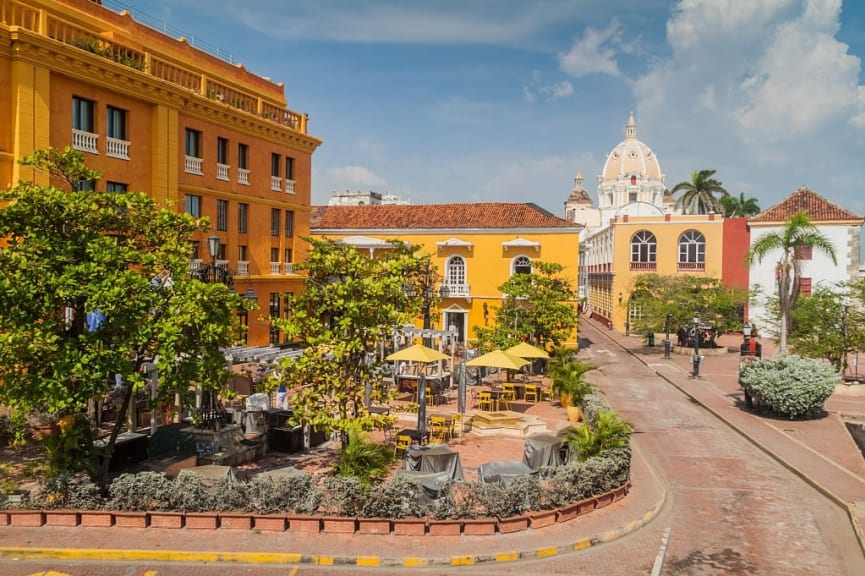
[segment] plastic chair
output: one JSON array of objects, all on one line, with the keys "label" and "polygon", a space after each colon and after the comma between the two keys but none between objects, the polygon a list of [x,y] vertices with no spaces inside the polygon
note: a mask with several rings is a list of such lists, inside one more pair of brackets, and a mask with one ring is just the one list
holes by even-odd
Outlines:
[{"label": "plastic chair", "polygon": [[540,396],[540,391],[537,385],[528,384],[525,386],[524,399],[527,402],[538,403]]},{"label": "plastic chair", "polygon": [[394,457],[404,457],[408,450],[411,446],[412,442],[411,436],[407,435],[396,435],[395,439],[394,452]]},{"label": "plastic chair", "polygon": [[441,443],[445,443],[450,436],[450,430],[447,424],[447,420],[444,416],[436,415],[432,415],[430,418],[430,438],[433,442],[438,441]]},{"label": "plastic chair", "polygon": [[452,439],[458,436],[461,438],[464,431],[463,418],[463,414],[452,414],[450,418],[450,434]]},{"label": "plastic chair", "polygon": [[482,391],[478,393],[478,405],[479,409],[487,411],[495,411],[495,402],[490,391]]}]

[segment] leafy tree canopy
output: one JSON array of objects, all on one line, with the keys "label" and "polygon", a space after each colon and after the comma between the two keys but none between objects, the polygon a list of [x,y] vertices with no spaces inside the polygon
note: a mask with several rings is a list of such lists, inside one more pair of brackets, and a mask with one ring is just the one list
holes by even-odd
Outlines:
[{"label": "leafy tree canopy", "polygon": [[848,354],[865,349],[865,303],[862,299],[865,283],[860,281],[840,290],[820,287],[810,296],[802,296],[791,311],[792,322],[788,342],[799,356],[828,360],[840,372],[846,371]]},{"label": "leafy tree canopy", "polygon": [[704,169],[692,172],[690,181],[684,181],[675,185],[671,192],[675,194],[682,194],[676,201],[677,207],[687,214],[707,214],[711,211],[717,213],[723,213],[723,208],[720,199],[729,195],[721,182],[713,177],[716,171]]},{"label": "leafy tree canopy", "polygon": [[288,318],[272,320],[290,338],[300,340],[305,347],[303,355],[297,358],[283,360],[269,384],[274,388],[282,383],[296,392],[292,402],[294,420],[322,429],[339,431],[346,446],[351,431],[383,422],[384,416],[368,414],[364,408],[367,394],[374,403],[387,402],[389,391],[378,385],[380,365],[374,360],[374,355],[392,336],[394,328],[416,317],[420,311],[421,299],[407,296],[404,287],[417,279],[429,264],[429,255],[415,256],[418,247],[395,241],[391,241],[392,249],[380,251],[375,258],[369,258],[351,246],[337,241],[309,239],[311,247],[308,259],[296,267],[307,272],[307,290],[292,298]]},{"label": "leafy tree canopy", "polygon": [[474,326],[482,352],[500,348],[506,348],[522,341],[529,341],[542,348],[549,344],[558,348],[577,328],[577,313],[575,307],[575,294],[571,280],[561,274],[564,268],[561,264],[538,261],[533,261],[531,274],[515,273],[498,288],[504,295],[502,306],[494,309],[494,325],[490,327]]},{"label": "leafy tree canopy", "polygon": [[723,213],[725,217],[749,217],[754,216],[760,213],[759,203],[757,199],[752,197],[746,199],[744,193],[740,193],[738,197],[730,195],[721,197],[720,202],[723,208]]},{"label": "leafy tree canopy", "polygon": [[[163,390],[186,389],[192,381],[206,387],[219,387],[225,380],[224,358],[219,348],[231,344],[238,324],[234,312],[244,301],[220,285],[207,285],[188,277],[191,234],[208,229],[208,223],[160,206],[144,194],[65,190],[24,181],[0,194],[0,235],[8,241],[0,256],[0,402],[21,413],[48,412],[59,416],[84,411],[89,399],[100,398],[115,387],[115,374],[122,379],[125,399],[143,384],[142,364],[155,361]],[[21,162],[52,171],[64,183],[98,179],[99,174],[85,168],[83,153],[68,148],[62,151],[52,149],[36,152]],[[123,419],[122,411],[111,438],[111,448]]]},{"label": "leafy tree canopy", "polygon": [[673,334],[681,326],[690,326],[694,315],[698,315],[702,323],[713,326],[721,333],[741,328],[740,307],[748,300],[747,292],[741,289],[726,287],[720,279],[689,275],[680,276],[652,274],[642,274],[636,277],[628,305],[636,312],[632,319],[631,330],[638,332],[646,331],[657,332],[664,332],[667,314],[671,315],[670,329]]}]

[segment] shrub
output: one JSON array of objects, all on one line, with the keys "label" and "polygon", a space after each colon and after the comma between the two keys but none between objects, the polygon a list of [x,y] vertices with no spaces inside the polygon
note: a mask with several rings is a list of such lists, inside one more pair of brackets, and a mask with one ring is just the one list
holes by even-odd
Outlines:
[{"label": "shrub", "polygon": [[578,460],[584,461],[589,458],[599,456],[610,449],[628,447],[632,430],[629,424],[614,413],[601,409],[593,420],[578,427],[572,426],[565,430],[563,438],[572,453],[576,454]]},{"label": "shrub", "polygon": [[229,477],[223,477],[218,480],[214,486],[213,490],[219,496],[214,503],[214,509],[220,511],[232,511],[247,510],[250,505],[250,495],[249,493],[250,483],[245,482],[241,482]]},{"label": "shrub", "polygon": [[108,507],[116,510],[125,511],[170,510],[174,489],[173,482],[160,473],[147,471],[134,474],[123,474],[117,477],[111,484],[109,488],[109,500]]},{"label": "shrub", "polygon": [[533,476],[515,477],[510,483],[478,484],[478,497],[485,515],[504,518],[523,514],[528,511],[541,509],[541,484],[538,478]]},{"label": "shrub", "polygon": [[609,449],[603,455],[590,458],[585,461],[573,461],[558,468],[552,478],[542,486],[542,502],[544,506],[555,507],[563,506],[589,497],[601,494],[625,483],[630,477],[630,468],[631,452],[629,447]]},{"label": "shrub", "polygon": [[356,516],[360,515],[366,502],[368,488],[356,477],[349,476],[347,477],[326,477],[323,483],[323,489],[327,496],[323,506],[324,512],[339,516]]},{"label": "shrub", "polygon": [[596,420],[598,413],[602,410],[610,411],[610,407],[604,398],[604,397],[596,393],[593,393],[588,395],[583,399],[582,408],[584,422],[591,424]]},{"label": "shrub", "polygon": [[352,430],[349,434],[349,444],[340,451],[338,460],[334,467],[336,474],[343,477],[355,477],[362,483],[368,486],[374,481],[383,478],[390,470],[390,465],[394,457],[392,450],[387,445],[368,442],[363,435]]},{"label": "shrub", "polygon": [[221,497],[213,488],[215,483],[189,473],[183,469],[171,485],[173,489],[170,498],[170,507],[172,511],[187,512],[201,512],[214,510],[216,503]]},{"label": "shrub", "polygon": [[360,516],[367,517],[399,518],[414,517],[423,517],[430,513],[430,505],[424,499],[421,486],[406,478],[397,476],[387,482],[382,483],[372,489],[360,512]]},{"label": "shrub", "polygon": [[246,506],[248,510],[263,514],[288,511],[300,514],[310,514],[316,511],[321,503],[322,495],[317,485],[317,479],[314,475],[299,472],[296,476],[278,477],[256,476],[249,484],[247,489],[248,501]]},{"label": "shrub", "polygon": [[795,356],[781,356],[773,359],[762,359],[754,363],[742,365],[739,371],[739,382],[748,394],[762,406],[769,408],[774,413],[792,418],[817,415],[822,410],[826,399],[832,394],[840,376],[831,366],[824,364],[818,360],[806,359]]},{"label": "shrub", "polygon": [[65,415],[57,421],[58,429],[57,433],[43,436],[42,440],[48,466],[48,475],[52,476],[66,472],[79,472],[84,471],[91,474],[95,472],[94,457],[93,432],[87,417],[82,414]]},{"label": "shrub", "polygon": [[104,504],[104,499],[100,487],[93,482],[88,475],[80,473],[74,475],[66,472],[45,478],[41,484],[36,500],[38,506],[45,509],[69,509],[94,510],[102,508]]}]

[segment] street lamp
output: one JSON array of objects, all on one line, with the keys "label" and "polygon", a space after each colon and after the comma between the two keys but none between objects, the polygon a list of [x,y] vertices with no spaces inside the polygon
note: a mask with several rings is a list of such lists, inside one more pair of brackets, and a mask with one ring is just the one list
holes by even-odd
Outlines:
[{"label": "street lamp", "polygon": [[671,321],[673,314],[670,312],[666,313],[665,328],[664,355],[664,359],[671,359],[671,344],[670,335]]},{"label": "street lamp", "polygon": [[700,322],[699,318],[696,314],[693,319],[694,329],[694,355],[692,360],[693,362],[693,369],[692,378],[699,378],[700,362],[699,348],[700,332]]},{"label": "street lamp", "polygon": [[842,370],[842,379],[846,377],[848,366],[848,344],[847,321],[849,309],[849,300],[847,296],[844,296],[842,306],[842,343],[843,347]]}]

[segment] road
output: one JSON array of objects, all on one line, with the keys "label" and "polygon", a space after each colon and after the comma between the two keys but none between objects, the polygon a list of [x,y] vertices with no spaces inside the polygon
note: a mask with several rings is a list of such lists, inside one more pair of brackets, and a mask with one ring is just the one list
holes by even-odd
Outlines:
[{"label": "road", "polygon": [[[421,569],[294,566],[268,567],[259,566],[175,565],[145,566],[127,563],[76,563],[29,561],[0,563],[0,572],[9,576],[55,574],[113,576],[179,576],[229,574],[259,575],[350,574],[522,574],[648,575],[653,573],[668,576],[691,575],[865,575],[865,560],[845,514],[816,490],[725,425],[645,365],[613,343],[589,321],[581,326],[582,355],[602,368],[590,377],[608,398],[616,411],[634,425],[634,447],[643,455],[668,493],[664,508],[649,525],[628,536],[578,552],[537,560],[467,567],[434,567]],[[664,537],[669,536],[664,555],[660,554]]]}]

